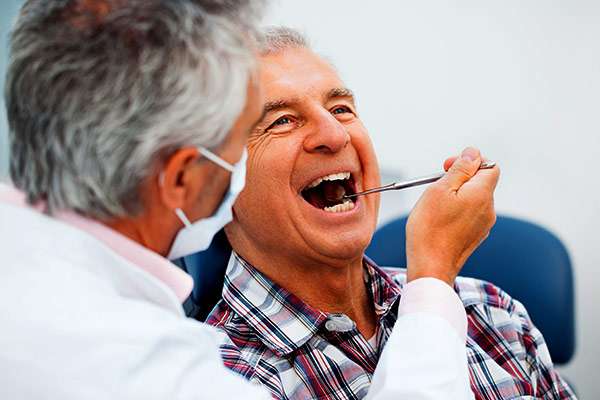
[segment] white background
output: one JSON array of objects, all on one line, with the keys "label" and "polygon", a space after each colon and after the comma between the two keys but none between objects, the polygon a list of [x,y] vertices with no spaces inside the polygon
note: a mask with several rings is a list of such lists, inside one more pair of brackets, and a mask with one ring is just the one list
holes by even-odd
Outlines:
[{"label": "white background", "polygon": [[[371,133],[384,171],[389,176],[413,177],[433,172],[440,168],[442,160],[467,145],[476,145],[501,164],[503,174],[497,193],[498,212],[526,218],[545,225],[563,239],[571,253],[576,277],[578,337],[576,359],[562,372],[573,381],[582,399],[599,399],[600,317],[596,304],[600,302],[600,239],[595,230],[600,223],[600,189],[596,162],[600,153],[600,2],[591,0],[544,0],[516,1],[466,0],[462,1],[424,0],[417,1],[282,0],[273,2],[266,22],[296,26],[309,34],[316,49],[336,64],[347,83],[357,94],[361,115]],[[384,196],[382,221],[408,211],[419,195],[419,190]],[[0,11],[0,71],[4,77],[7,32],[19,0],[2,0]],[[6,125],[3,105],[0,117],[0,174],[6,171]]]}]

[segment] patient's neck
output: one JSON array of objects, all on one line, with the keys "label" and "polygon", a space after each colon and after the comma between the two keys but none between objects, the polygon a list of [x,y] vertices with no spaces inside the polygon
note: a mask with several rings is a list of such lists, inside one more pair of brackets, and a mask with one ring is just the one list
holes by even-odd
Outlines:
[{"label": "patient's neck", "polygon": [[376,318],[373,302],[368,292],[364,277],[364,269],[362,256],[342,262],[338,260],[332,263],[293,259],[289,257],[250,251],[243,247],[235,250],[256,268],[277,284],[298,297],[313,308],[329,313],[343,313],[354,321],[362,335],[368,340],[375,334]]}]

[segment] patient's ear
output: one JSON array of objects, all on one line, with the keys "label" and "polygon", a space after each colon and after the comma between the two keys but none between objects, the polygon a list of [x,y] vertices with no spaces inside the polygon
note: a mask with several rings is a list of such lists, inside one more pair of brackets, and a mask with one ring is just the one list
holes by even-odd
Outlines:
[{"label": "patient's ear", "polygon": [[178,150],[169,156],[165,162],[162,170],[159,174],[159,187],[160,197],[165,207],[172,210],[183,207],[186,203],[197,191],[197,187],[201,182],[198,172],[199,168],[198,158],[200,157],[198,150],[193,147],[186,147]]}]

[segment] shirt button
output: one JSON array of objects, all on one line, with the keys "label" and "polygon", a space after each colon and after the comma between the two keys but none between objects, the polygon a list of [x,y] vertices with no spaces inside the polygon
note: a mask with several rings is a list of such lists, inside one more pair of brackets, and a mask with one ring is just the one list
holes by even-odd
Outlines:
[{"label": "shirt button", "polygon": [[334,332],[347,332],[353,330],[355,327],[355,323],[349,317],[344,314],[331,314],[325,324],[325,328],[329,331]]},{"label": "shirt button", "polygon": [[330,320],[328,320],[327,322],[326,320],[325,326],[328,331],[336,332],[338,329],[337,325],[334,321]]}]

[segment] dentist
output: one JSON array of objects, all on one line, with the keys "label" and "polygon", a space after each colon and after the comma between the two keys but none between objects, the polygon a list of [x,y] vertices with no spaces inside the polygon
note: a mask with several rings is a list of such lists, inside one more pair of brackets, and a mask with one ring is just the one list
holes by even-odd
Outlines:
[{"label": "dentist", "polygon": [[[193,280],[169,261],[207,248],[214,234],[233,218],[231,206],[244,185],[246,138],[261,116],[262,93],[255,77],[255,27],[262,8],[256,1],[208,0],[71,0],[59,1],[27,0],[12,33],[5,97],[10,130],[10,184],[0,185],[0,398],[44,399],[267,399],[269,394],[224,369],[217,350],[222,337],[210,327],[185,317],[181,305],[191,292]],[[464,345],[466,320],[462,306],[449,285],[463,265],[434,264],[412,268],[415,286],[407,285],[399,320],[374,380],[371,398],[471,398]],[[433,218],[427,207],[437,204],[431,192],[415,219]],[[491,226],[490,221],[481,224],[481,238]],[[471,243],[457,243],[462,250]]]}]

